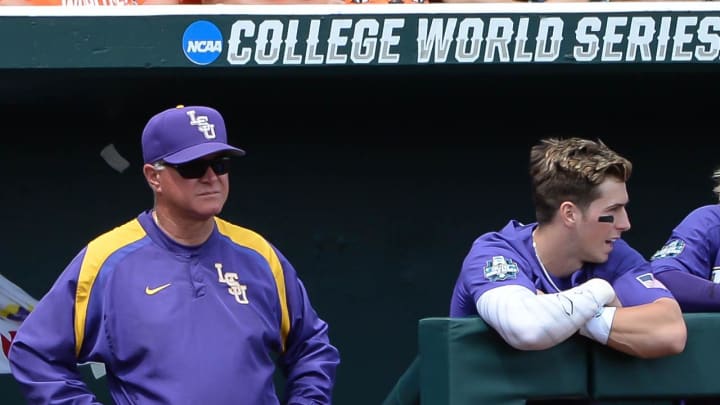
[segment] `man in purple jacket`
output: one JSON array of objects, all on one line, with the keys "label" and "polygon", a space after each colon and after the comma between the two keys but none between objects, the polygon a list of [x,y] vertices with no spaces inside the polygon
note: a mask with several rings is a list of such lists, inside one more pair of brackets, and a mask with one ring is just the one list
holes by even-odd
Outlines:
[{"label": "man in purple jacket", "polygon": [[576,138],[564,139],[546,139],[531,149],[530,166],[537,222],[529,224],[511,221],[500,231],[487,233],[476,239],[464,261],[451,300],[450,317],[478,316],[499,332],[512,347],[524,350],[546,349],[562,342],[577,332],[612,348],[642,358],[653,358],[680,353],[684,349],[687,331],[680,308],[670,292],[654,278],[650,263],[621,239],[622,233],[631,227],[626,209],[628,201],[626,183],[632,171],[631,163],[611,150],[604,143]]},{"label": "man in purple jacket", "polygon": [[317,316],[294,269],[277,248],[256,233],[218,218],[229,192],[229,160],[246,152],[228,144],[223,117],[213,108],[177,106],[151,117],[142,134],[143,174],[155,197],[154,208],[141,213],[138,217],[94,239],[81,250],[21,326],[12,345],[9,357],[13,373],[30,404],[95,404],[99,402],[82,381],[76,365],[85,362],[105,363],[111,395],[116,404],[269,404],[280,404],[272,379],[277,365],[286,377],[284,405],[330,404],[340,354],[329,342],[327,324]]},{"label": "man in purple jacket", "polygon": [[[650,258],[656,277],[660,280],[671,290],[685,312],[720,312],[720,204],[713,204],[697,208],[688,214],[674,229],[663,247]],[[717,184],[713,191],[720,197],[720,168],[713,173],[713,178]]]}]

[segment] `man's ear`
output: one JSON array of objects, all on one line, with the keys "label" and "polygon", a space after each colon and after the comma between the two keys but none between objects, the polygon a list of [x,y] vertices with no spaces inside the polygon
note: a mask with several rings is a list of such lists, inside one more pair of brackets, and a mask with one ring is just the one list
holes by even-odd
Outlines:
[{"label": "man's ear", "polygon": [[572,225],[577,223],[580,213],[578,207],[573,203],[569,201],[564,201],[566,202],[561,203],[559,210],[559,215],[563,223],[567,225]]},{"label": "man's ear", "polygon": [[153,165],[149,164],[145,164],[143,167],[143,172],[147,182],[151,188],[155,191],[160,191],[160,181],[159,179],[160,175],[159,170],[154,167]]}]

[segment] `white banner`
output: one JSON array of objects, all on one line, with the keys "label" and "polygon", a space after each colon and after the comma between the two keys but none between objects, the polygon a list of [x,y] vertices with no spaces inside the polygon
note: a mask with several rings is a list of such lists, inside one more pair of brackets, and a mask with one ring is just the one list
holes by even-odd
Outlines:
[{"label": "white banner", "polygon": [[10,321],[0,318],[0,338],[2,349],[0,353],[0,374],[5,374],[10,373],[10,369],[8,360],[7,356],[10,348],[10,344],[20,323]]},{"label": "white banner", "polygon": [[0,345],[1,349],[0,356],[0,374],[5,373],[10,373],[9,363],[7,358],[11,343],[19,326],[36,305],[38,301],[16,285],[0,274]]}]

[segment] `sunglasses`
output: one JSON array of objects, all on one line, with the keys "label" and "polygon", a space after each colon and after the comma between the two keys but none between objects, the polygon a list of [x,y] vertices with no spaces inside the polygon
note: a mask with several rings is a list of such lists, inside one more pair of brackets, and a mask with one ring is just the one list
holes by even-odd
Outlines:
[{"label": "sunglasses", "polygon": [[180,164],[172,164],[164,162],[165,165],[174,168],[184,179],[195,179],[203,177],[207,173],[208,168],[212,168],[213,172],[218,175],[228,174],[230,167],[230,157],[224,156],[220,156],[209,160],[203,159],[198,159],[188,162]]}]

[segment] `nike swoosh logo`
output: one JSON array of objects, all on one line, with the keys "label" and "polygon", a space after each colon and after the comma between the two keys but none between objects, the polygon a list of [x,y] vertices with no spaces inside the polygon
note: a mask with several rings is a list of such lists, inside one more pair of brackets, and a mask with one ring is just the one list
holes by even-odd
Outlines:
[{"label": "nike swoosh logo", "polygon": [[146,285],[145,293],[148,295],[153,295],[170,286],[171,284],[172,283],[169,283],[162,285],[155,288],[151,288],[147,286]]}]

